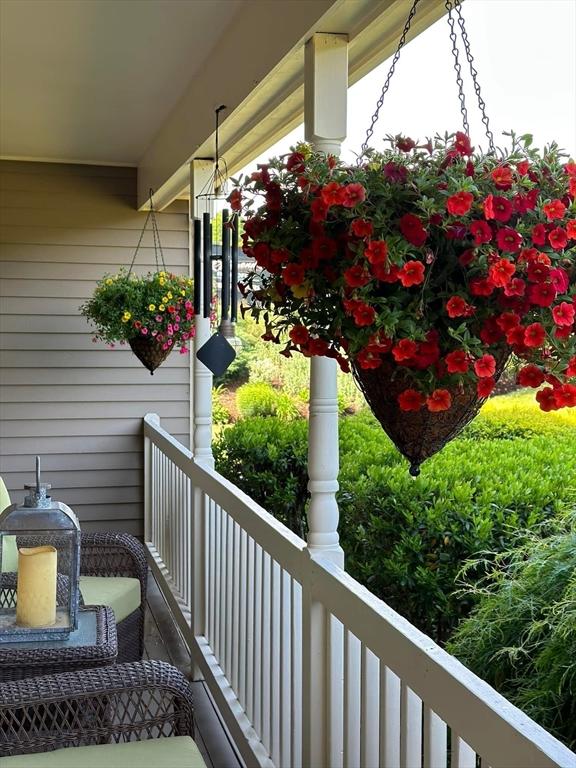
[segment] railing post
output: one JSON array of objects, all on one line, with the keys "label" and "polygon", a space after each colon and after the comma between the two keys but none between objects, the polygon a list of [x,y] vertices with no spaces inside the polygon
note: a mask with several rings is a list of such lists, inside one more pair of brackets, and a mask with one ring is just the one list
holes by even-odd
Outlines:
[{"label": "railing post", "polygon": [[[340,567],[344,568],[344,553],[339,544],[338,527],[339,513],[336,498],[339,466],[337,368],[335,360],[323,357],[312,357],[310,368],[310,391],[308,457],[309,489],[311,496],[308,512],[308,547],[304,557],[302,617],[303,646],[302,725],[303,740],[302,765],[326,768],[341,761],[343,746],[342,721],[343,691],[343,632],[341,626],[333,627],[330,616],[323,605],[314,598],[313,582],[314,560],[317,556],[327,558]],[[337,156],[346,133],[346,116],[348,77],[348,43],[346,35],[317,33],[307,41],[305,51],[305,137],[318,151]]]},{"label": "railing post", "polygon": [[[152,443],[144,431],[144,542],[152,541],[153,490],[152,455]],[[158,414],[150,413],[145,416],[145,421],[159,425],[160,423],[160,418]]]}]

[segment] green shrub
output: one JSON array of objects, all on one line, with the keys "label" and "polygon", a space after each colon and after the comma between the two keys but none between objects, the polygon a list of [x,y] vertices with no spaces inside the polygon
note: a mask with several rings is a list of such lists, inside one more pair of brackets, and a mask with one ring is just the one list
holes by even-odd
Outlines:
[{"label": "green shrub", "polygon": [[230,423],[232,419],[231,415],[222,400],[224,389],[221,385],[212,389],[212,420],[215,425],[222,425]]},{"label": "green shrub", "polygon": [[217,470],[232,481],[296,534],[304,537],[306,532],[304,511],[308,493],[306,469],[307,455],[307,423],[301,419],[289,422],[268,418],[254,418],[239,422],[224,431],[214,448],[215,461]]},{"label": "green shrub", "polygon": [[[544,539],[532,534],[525,543],[516,548],[497,555],[494,560],[481,563],[489,574],[469,592],[479,602],[473,612],[458,628],[448,649],[535,720],[566,742],[570,748],[576,749],[576,516],[569,518],[563,529]],[[468,567],[477,570],[479,563],[471,563]]]},{"label": "green shrub", "polygon": [[248,381],[249,377],[249,363],[251,355],[251,346],[244,343],[242,347],[236,348],[236,356],[226,371],[220,376],[214,378],[214,386],[221,387],[219,386],[227,387],[239,385]]},{"label": "green shrub", "polygon": [[282,420],[290,420],[299,416],[298,411],[291,398],[285,393],[275,389],[270,385],[262,382],[250,383],[250,382],[239,387],[236,393],[236,402],[239,413],[242,418],[263,417],[276,417]]}]

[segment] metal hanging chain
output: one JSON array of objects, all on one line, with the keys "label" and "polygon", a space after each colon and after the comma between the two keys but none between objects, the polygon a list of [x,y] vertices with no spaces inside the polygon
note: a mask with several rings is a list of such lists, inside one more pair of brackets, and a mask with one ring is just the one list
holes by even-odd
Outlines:
[{"label": "metal hanging chain", "polygon": [[154,252],[156,268],[156,272],[160,271],[160,265],[158,259],[158,253],[160,253],[162,266],[165,272],[166,270],[166,266],[160,240],[160,236],[153,206],[153,190],[150,188],[149,193],[150,207],[135,250],[128,272],[128,277],[131,273],[149,221],[152,220],[152,227],[154,246]]},{"label": "metal hanging chain", "polygon": [[387,76],[379,98],[377,104],[376,109],[371,119],[370,125],[366,133],[365,139],[362,145],[359,160],[368,148],[368,144],[374,132],[374,128],[379,117],[379,113],[384,101],[385,96],[389,88],[390,82],[395,70],[395,68],[400,56],[401,50],[405,44],[408,33],[418,5],[421,0],[414,0],[413,4],[406,22],[395,53]]},{"label": "metal hanging chain", "polygon": [[495,153],[494,137],[489,125],[489,119],[486,112],[486,106],[482,96],[480,86],[478,82],[478,73],[474,65],[474,60],[471,53],[470,44],[461,9],[461,0],[455,0],[454,7],[457,13],[461,34],[475,92],[477,97],[479,110],[482,116],[482,123],[484,124],[486,135],[488,139],[490,152]]},{"label": "metal hanging chain", "polygon": [[470,137],[470,131],[463,87],[463,81],[461,73],[461,67],[459,59],[459,52],[456,32],[455,29],[455,21],[452,15],[453,6],[451,0],[445,0],[445,7],[448,12],[448,23],[450,27],[450,38],[452,42],[452,52],[454,59],[454,67],[456,74],[456,80],[458,88],[458,95],[460,102],[460,107],[462,115],[464,133]]}]

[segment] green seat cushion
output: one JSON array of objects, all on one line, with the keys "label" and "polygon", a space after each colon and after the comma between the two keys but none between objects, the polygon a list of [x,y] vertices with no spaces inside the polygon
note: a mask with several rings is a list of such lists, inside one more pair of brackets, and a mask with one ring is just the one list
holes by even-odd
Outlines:
[{"label": "green seat cushion", "polygon": [[18,554],[16,542],[16,536],[10,535],[2,536],[2,572],[16,572],[18,569]]},{"label": "green seat cushion", "polygon": [[11,505],[10,497],[7,488],[1,476],[0,479],[0,513],[6,508]]},{"label": "green seat cushion", "polygon": [[63,748],[51,752],[5,757],[0,760],[1,768],[80,768],[139,768],[205,768],[206,765],[194,741],[189,736],[179,736],[116,744]]},{"label": "green seat cushion", "polygon": [[116,622],[120,622],[140,607],[141,597],[140,582],[137,578],[121,577],[80,576],[80,589],[85,605],[107,605],[113,609]]}]

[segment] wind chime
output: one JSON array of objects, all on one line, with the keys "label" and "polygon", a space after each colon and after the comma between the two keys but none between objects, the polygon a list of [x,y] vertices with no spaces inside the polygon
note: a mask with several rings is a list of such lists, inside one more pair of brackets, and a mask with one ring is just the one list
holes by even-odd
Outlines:
[{"label": "wind chime", "polygon": [[[193,224],[193,255],[194,309],[196,316],[207,318],[219,313],[218,331],[198,350],[196,356],[217,377],[225,371],[236,356],[235,350],[227,339],[235,339],[238,305],[237,294],[239,249],[238,244],[239,224],[237,216],[231,216],[228,208],[222,209],[221,254],[216,253],[214,248],[212,216],[215,204],[228,198],[226,161],[219,154],[219,126],[220,114],[227,106],[221,105],[215,111],[215,155],[214,170],[207,183],[195,198],[206,207],[201,218],[195,218]],[[213,289],[213,262],[221,259],[221,289],[219,301],[214,302]]]}]

